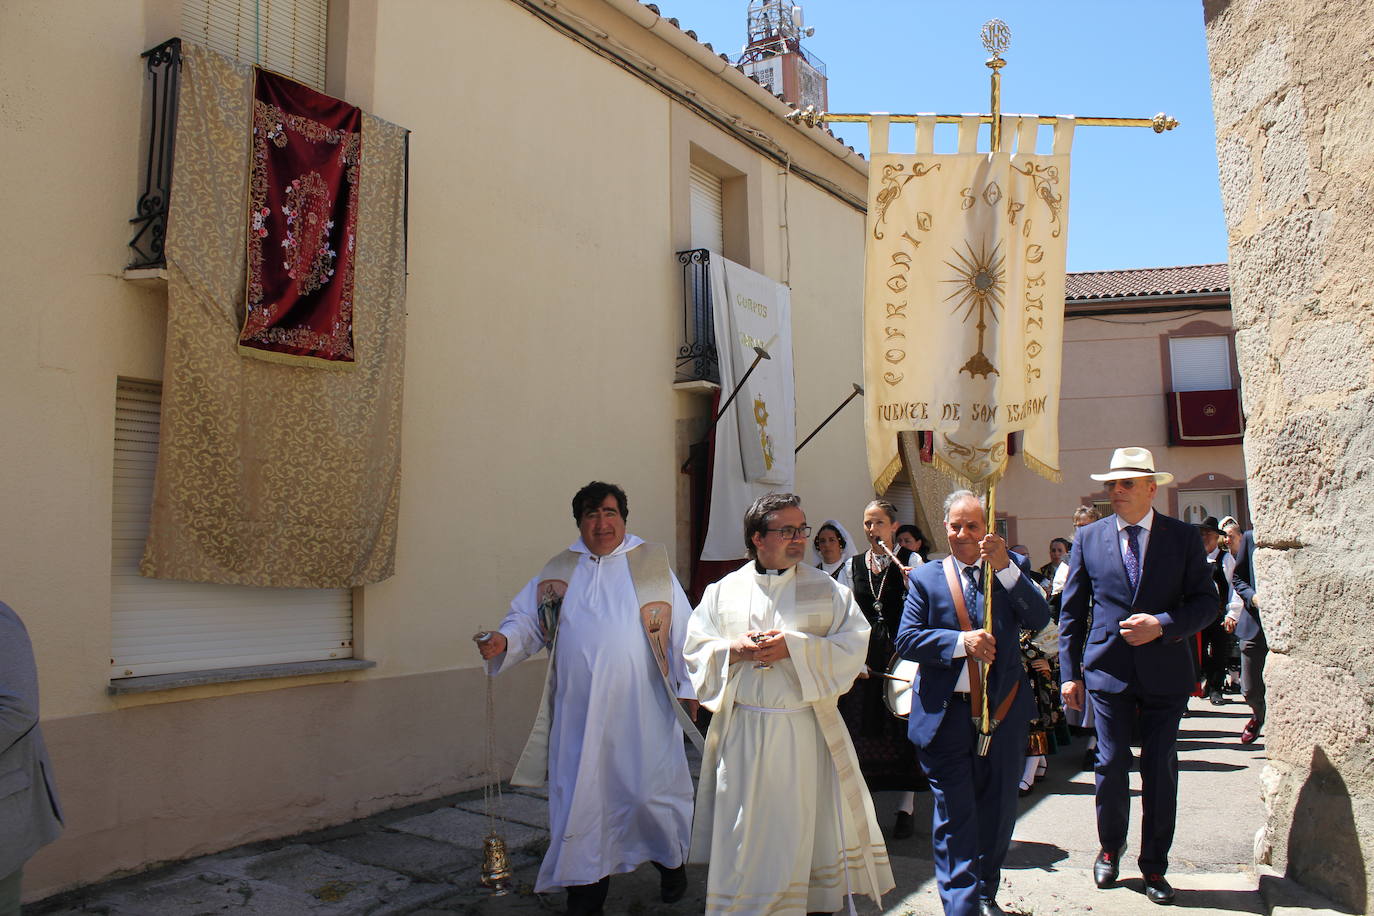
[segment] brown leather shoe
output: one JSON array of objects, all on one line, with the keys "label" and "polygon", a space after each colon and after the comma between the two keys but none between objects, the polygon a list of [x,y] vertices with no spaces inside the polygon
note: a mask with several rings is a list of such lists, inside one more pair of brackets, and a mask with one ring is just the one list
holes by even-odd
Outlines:
[{"label": "brown leather shoe", "polygon": [[1240,738],[1240,742],[1245,745],[1253,744],[1260,734],[1260,725],[1256,719],[1252,717],[1243,729]]}]

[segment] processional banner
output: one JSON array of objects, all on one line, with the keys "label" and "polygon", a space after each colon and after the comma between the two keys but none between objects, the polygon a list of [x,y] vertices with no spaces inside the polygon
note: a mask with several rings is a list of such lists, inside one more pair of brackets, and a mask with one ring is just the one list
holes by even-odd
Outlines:
[{"label": "processional banner", "polygon": [[870,129],[871,158],[867,221],[864,331],[867,445],[874,490],[884,493],[901,468],[897,435],[909,431],[933,431],[930,463],[963,484],[993,484],[1006,472],[1008,434],[1021,431],[1024,463],[1045,477],[1059,481],[1058,406],[1061,374],[1069,164],[1074,120],[1062,117],[1055,126],[1052,154],[1036,156],[1037,119],[1002,118],[1003,153],[977,152],[979,116],[967,116],[959,126],[957,153],[934,155],[935,115],[918,118],[914,154],[888,152],[889,118],[874,115]]},{"label": "processional banner", "polygon": [[716,426],[710,513],[702,560],[732,560],[746,557],[740,520],[753,499],[772,491],[789,491],[794,487],[796,431],[790,300],[790,290],[786,286],[711,251],[710,270],[713,323],[720,368],[721,397],[726,399],[757,357],[755,347],[763,348],[770,358],[760,360]]},{"label": "processional banner", "polygon": [[255,68],[247,241],[247,288],[245,317],[239,341],[240,353],[257,358],[324,368],[351,368],[355,365],[354,328],[355,260],[363,111],[280,75]]}]

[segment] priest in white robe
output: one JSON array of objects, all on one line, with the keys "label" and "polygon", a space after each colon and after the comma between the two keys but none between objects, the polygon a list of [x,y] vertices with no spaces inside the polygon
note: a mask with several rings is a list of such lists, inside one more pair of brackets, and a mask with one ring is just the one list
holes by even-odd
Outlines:
[{"label": "priest in white robe", "polygon": [[846,588],[803,560],[809,530],[797,496],[773,493],[755,501],[744,518],[750,563],[709,587],[690,619],[685,658],[700,702],[714,713],[704,753],[693,834],[691,862],[709,862],[706,914],[778,914],[835,913],[851,895],[864,894],[875,900],[894,886],[889,861],[849,736],[835,705],[838,697],[849,689],[864,663],[870,628]]},{"label": "priest in white robe", "polygon": [[[684,666],[682,650],[691,607],[667,563],[666,549],[626,533],[627,503],[624,491],[614,485],[594,481],[574,496],[573,507],[581,536],[520,591],[497,631],[475,637],[492,676],[551,646],[551,662],[536,724],[511,783],[538,786],[548,779],[551,842],[534,889],[542,893],[568,888],[568,913],[581,916],[602,913],[611,875],[628,872],[647,861],[660,871],[662,900],[673,903],[685,894],[693,789],[683,745],[684,723],[695,740],[695,695]],[[677,700],[688,701],[689,714]]]}]

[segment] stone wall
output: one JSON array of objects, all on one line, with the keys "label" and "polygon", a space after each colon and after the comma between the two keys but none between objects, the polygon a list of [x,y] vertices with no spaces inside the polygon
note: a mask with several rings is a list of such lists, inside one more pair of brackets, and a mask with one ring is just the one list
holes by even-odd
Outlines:
[{"label": "stone wall", "polygon": [[1374,860],[1374,666],[1369,655],[1374,635],[1374,362],[1374,19],[1365,0],[1203,0],[1211,67],[1221,185],[1227,224],[1236,339],[1248,423],[1245,451],[1256,537],[1260,603],[1271,650],[1268,663],[1269,711],[1264,788],[1268,819],[1256,842],[1256,859],[1360,913],[1374,909],[1367,864]]}]

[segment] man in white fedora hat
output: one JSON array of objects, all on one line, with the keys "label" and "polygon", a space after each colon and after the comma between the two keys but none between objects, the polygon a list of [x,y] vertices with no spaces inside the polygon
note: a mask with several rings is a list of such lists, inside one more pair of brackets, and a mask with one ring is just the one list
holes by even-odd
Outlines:
[{"label": "man in white fedora hat", "polygon": [[1154,511],[1151,504],[1159,485],[1173,481],[1173,474],[1156,470],[1152,453],[1142,447],[1117,448],[1106,473],[1090,475],[1105,484],[1114,514],[1079,529],[1063,593],[1059,625],[1063,701],[1074,710],[1091,703],[1098,743],[1096,761],[1096,810],[1100,851],[1094,865],[1094,882],[1102,889],[1116,882],[1129,826],[1129,778],[1132,727],[1138,722],[1141,736],[1142,832],[1138,861],[1149,900],[1161,904],[1173,903],[1174,891],[1165,878],[1177,807],[1177,731],[1195,680],[1190,638],[1216,616],[1218,598],[1197,528]]}]

